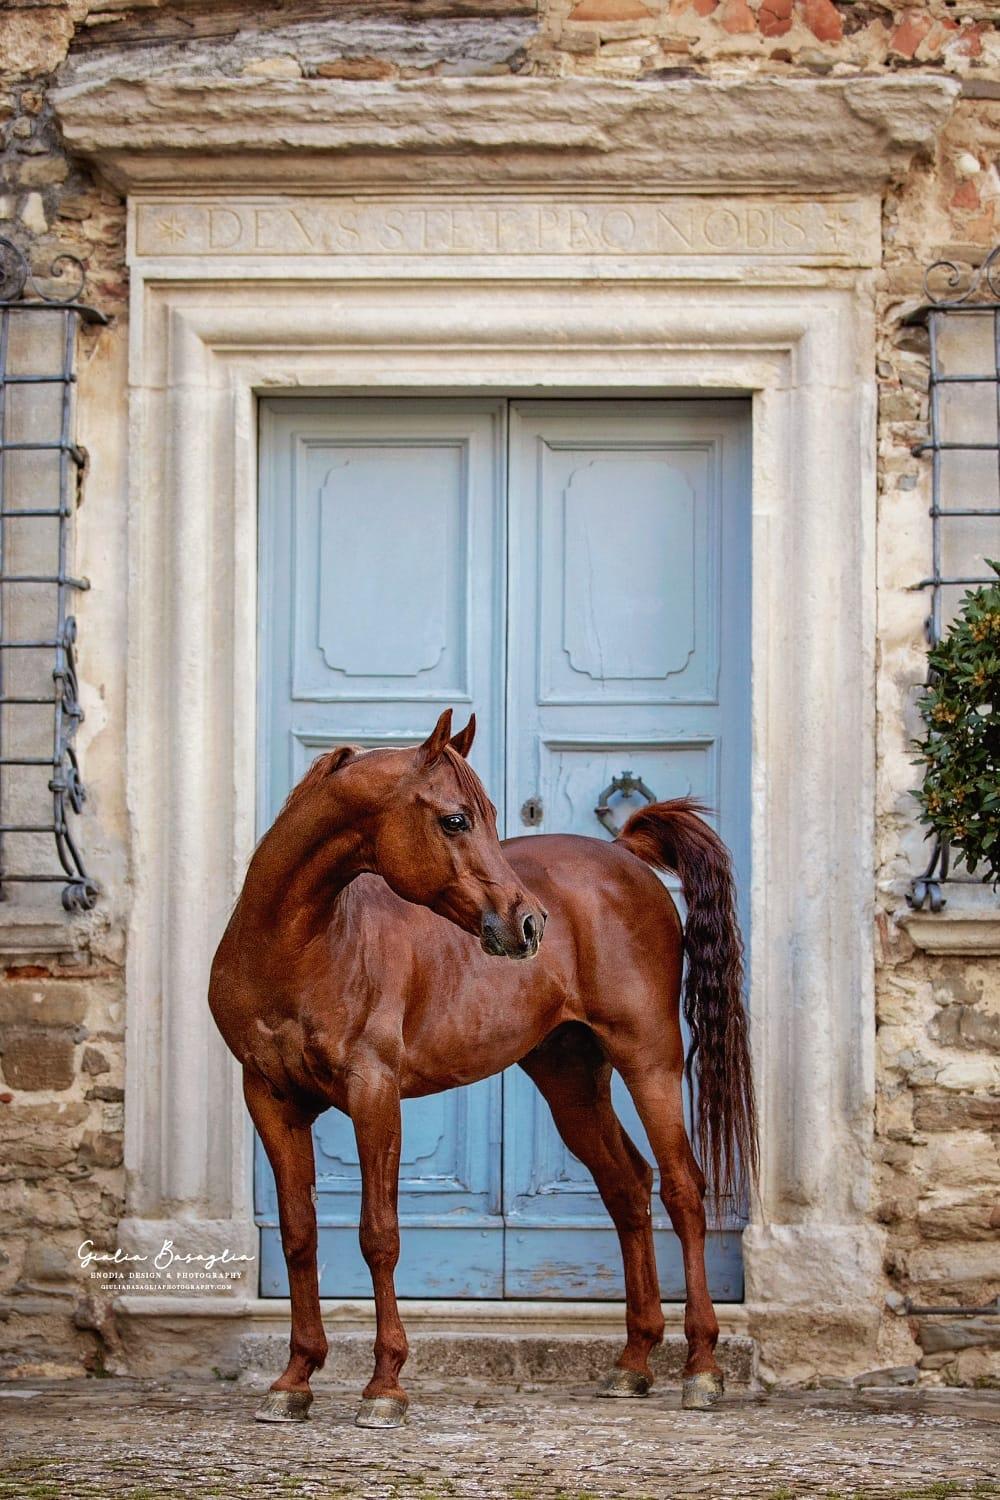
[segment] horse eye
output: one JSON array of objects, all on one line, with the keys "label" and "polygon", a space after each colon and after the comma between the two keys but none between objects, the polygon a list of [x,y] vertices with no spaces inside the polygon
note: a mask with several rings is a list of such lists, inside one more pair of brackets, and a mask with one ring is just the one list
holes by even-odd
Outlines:
[{"label": "horse eye", "polygon": [[469,830],[470,826],[469,819],[463,814],[453,814],[441,818],[441,825],[447,833],[457,833]]}]

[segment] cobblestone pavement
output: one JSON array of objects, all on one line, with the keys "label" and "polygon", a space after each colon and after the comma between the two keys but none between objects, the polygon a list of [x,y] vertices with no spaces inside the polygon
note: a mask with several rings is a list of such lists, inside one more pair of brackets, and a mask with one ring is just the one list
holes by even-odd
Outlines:
[{"label": "cobblestone pavement", "polygon": [[258,1392],[231,1383],[168,1385],[118,1379],[82,1382],[0,1386],[0,1497],[4,1500],[185,1500],[189,1497],[409,1500],[662,1500],[677,1496],[788,1500],[798,1496],[924,1500],[955,1495],[1000,1496],[1000,1392],[871,1390],[733,1396],[713,1412],[682,1412],[676,1388],[628,1402],[597,1401],[584,1389],[415,1389],[411,1421],[405,1429],[381,1433],[354,1427],[355,1393],[321,1387],[307,1425],[267,1426],[251,1422]]}]

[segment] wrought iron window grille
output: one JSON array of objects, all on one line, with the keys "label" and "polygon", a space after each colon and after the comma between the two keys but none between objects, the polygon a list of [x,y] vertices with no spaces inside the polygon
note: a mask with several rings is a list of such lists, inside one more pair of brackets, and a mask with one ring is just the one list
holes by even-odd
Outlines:
[{"label": "wrought iron window grille", "polygon": [[[85,280],[83,267],[74,256],[58,256],[43,283],[30,269],[27,259],[12,242],[0,236],[0,900],[8,900],[14,883],[63,883],[62,904],[67,911],[92,909],[100,889],[88,873],[71,827],[71,815],[81,813],[86,796],[73,743],[82,716],[75,659],[76,623],[71,607],[74,594],[89,587],[89,582],[70,573],[70,525],[80,498],[87,456],[73,435],[76,340],[80,323],[107,324],[108,318],[80,300]],[[58,318],[61,359],[56,370],[18,370],[11,351],[19,321],[43,313]],[[47,773],[52,820],[5,820],[4,785],[13,775]],[[24,387],[56,388],[59,400],[51,431],[39,436],[28,423],[25,439],[10,438],[13,393]],[[21,637],[6,631],[17,589],[48,585],[53,592],[53,630]],[[52,567],[22,569],[17,563],[15,529],[30,521],[55,522]],[[53,839],[59,871],[35,868],[35,860],[24,860],[30,868],[9,867],[4,853],[14,834]],[[51,754],[25,754],[16,716],[36,713],[47,709],[52,715]],[[39,493],[25,493],[24,475],[13,472],[23,460],[9,460],[11,455],[57,455],[52,477]],[[51,661],[51,691],[26,691],[24,671],[11,673],[12,652],[18,654],[20,667],[43,656]]]},{"label": "wrought iron window grille", "polygon": [[[930,592],[930,605],[925,627],[929,646],[936,646],[942,638],[945,588],[956,586],[974,587],[995,583],[995,577],[949,575],[944,565],[945,526],[959,518],[1000,518],[1000,244],[996,245],[980,266],[970,272],[946,258],[929,265],[923,279],[924,303],[905,319],[906,324],[927,327],[929,346],[929,437],[911,449],[915,456],[931,455],[931,572],[911,588]],[[984,452],[996,454],[998,505],[949,505],[943,473],[943,454]],[[947,386],[992,386],[994,393],[991,441],[956,441],[946,438],[940,395]],[[942,367],[941,344],[944,320],[955,317],[976,317],[992,320],[992,371],[945,371]],[[941,886],[950,880],[951,848],[936,835],[927,867],[911,881],[906,900],[911,907],[939,912],[947,902]]]}]

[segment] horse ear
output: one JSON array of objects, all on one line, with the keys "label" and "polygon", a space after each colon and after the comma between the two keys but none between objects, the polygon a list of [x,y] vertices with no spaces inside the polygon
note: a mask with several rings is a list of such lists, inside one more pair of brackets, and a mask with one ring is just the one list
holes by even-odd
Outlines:
[{"label": "horse ear", "polygon": [[442,713],[429,737],[418,749],[418,764],[424,767],[429,766],[441,756],[450,739],[453,710],[449,708]]},{"label": "horse ear", "polygon": [[331,772],[336,772],[349,762],[358,756],[360,750],[358,746],[352,745],[341,745],[331,750],[323,757],[325,768]]},{"label": "horse ear", "polygon": [[476,714],[472,713],[466,727],[451,738],[450,744],[463,758],[467,758],[475,737],[476,729]]}]

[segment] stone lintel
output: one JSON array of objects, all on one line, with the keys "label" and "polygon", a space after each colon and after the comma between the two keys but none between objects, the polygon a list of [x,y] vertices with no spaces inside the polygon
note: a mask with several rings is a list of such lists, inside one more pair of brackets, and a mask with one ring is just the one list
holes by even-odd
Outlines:
[{"label": "stone lintel", "polygon": [[904,170],[915,153],[929,148],[950,114],[961,87],[951,78],[916,76],[888,78],[618,82],[508,78],[350,83],[334,80],[242,80],[177,76],[138,80],[111,74],[64,85],[52,94],[67,144],[123,190],[350,191],[432,184],[437,192],[458,188],[598,191],[626,182],[645,191],[870,193]]}]

